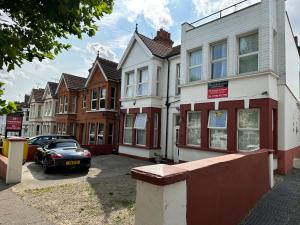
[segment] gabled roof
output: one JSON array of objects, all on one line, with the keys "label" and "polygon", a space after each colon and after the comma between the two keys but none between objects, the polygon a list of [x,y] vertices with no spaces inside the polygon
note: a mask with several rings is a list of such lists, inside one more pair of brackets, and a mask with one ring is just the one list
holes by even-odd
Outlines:
[{"label": "gabled roof", "polygon": [[85,85],[87,79],[82,77],[77,76],[69,74],[63,73],[61,77],[57,87],[55,93],[57,96],[60,85],[61,87],[62,82],[64,82],[66,87],[69,91],[72,90],[80,90],[84,89]]},{"label": "gabled roof", "polygon": [[33,101],[31,100],[34,99],[36,103],[37,102],[43,102],[43,97],[45,89],[32,89],[31,95],[29,101],[29,102]]},{"label": "gabled roof", "polygon": [[141,34],[136,31],[130,41],[119,63],[118,68],[119,69],[120,69],[128,55],[133,46],[134,43],[137,42],[141,44],[144,49],[146,49],[146,52],[151,55],[154,56],[164,59],[177,55],[181,54],[180,53],[181,46],[180,45],[173,47],[169,47],[160,43],[161,42],[156,41]]},{"label": "gabled roof", "polygon": [[49,91],[52,98],[56,98],[56,93],[55,95],[56,91],[57,88],[58,84],[59,83],[52,82],[47,82],[47,84],[43,95],[43,99],[45,99],[48,93],[48,91]]},{"label": "gabled roof", "polygon": [[110,80],[111,81],[115,81],[119,82],[121,79],[121,70],[117,70],[118,64],[118,63],[102,58],[98,56],[97,57],[92,67],[89,71],[89,75],[85,84],[85,87],[87,87],[89,82],[91,79],[94,73],[97,66],[98,66],[102,73],[106,81]]}]

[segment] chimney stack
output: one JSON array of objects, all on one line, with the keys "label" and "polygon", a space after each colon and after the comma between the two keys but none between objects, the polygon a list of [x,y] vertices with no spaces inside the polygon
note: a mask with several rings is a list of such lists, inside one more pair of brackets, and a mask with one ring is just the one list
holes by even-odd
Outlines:
[{"label": "chimney stack", "polygon": [[297,46],[298,46],[298,36],[294,36],[295,41]]},{"label": "chimney stack", "polygon": [[157,33],[156,37],[154,38],[154,42],[155,41],[167,47],[172,48],[174,42],[172,41],[170,37],[171,37],[170,33],[164,30],[165,29],[160,29]]}]

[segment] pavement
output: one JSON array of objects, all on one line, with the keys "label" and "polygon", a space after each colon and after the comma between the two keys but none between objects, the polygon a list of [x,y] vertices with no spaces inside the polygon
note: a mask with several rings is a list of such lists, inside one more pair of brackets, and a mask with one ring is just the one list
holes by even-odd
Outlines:
[{"label": "pavement", "polygon": [[300,225],[300,170],[293,169],[288,175],[284,177],[283,181],[279,183],[258,202],[255,207],[251,210],[249,214],[239,225]]},{"label": "pavement", "polygon": [[33,208],[26,205],[22,200],[18,198],[16,194],[11,191],[10,186],[6,185],[3,181],[0,180],[0,218],[1,216],[0,223],[2,225],[54,225],[49,222],[41,212]]}]

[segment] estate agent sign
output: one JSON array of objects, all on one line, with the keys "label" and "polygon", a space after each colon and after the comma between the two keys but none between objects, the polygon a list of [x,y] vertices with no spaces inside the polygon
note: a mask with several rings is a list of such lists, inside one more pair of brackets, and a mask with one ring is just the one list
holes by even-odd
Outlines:
[{"label": "estate agent sign", "polygon": [[208,83],[208,99],[223,98],[229,97],[228,96],[228,81],[222,81],[220,82]]},{"label": "estate agent sign", "polygon": [[21,136],[22,126],[23,115],[20,113],[17,113],[13,114],[8,114],[6,118],[6,131],[5,133],[7,137],[7,132],[11,131],[14,132],[19,132],[19,136]]}]

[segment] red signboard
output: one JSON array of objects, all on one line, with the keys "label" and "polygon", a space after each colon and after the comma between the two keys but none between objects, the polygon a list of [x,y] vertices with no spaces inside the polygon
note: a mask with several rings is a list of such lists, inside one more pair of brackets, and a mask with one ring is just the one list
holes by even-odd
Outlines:
[{"label": "red signboard", "polygon": [[21,131],[22,129],[22,117],[18,116],[16,116],[8,115],[6,121],[6,130],[9,131]]},{"label": "red signboard", "polygon": [[221,98],[227,98],[228,96],[228,81],[224,81],[220,82],[210,83],[208,85],[208,99]]}]

